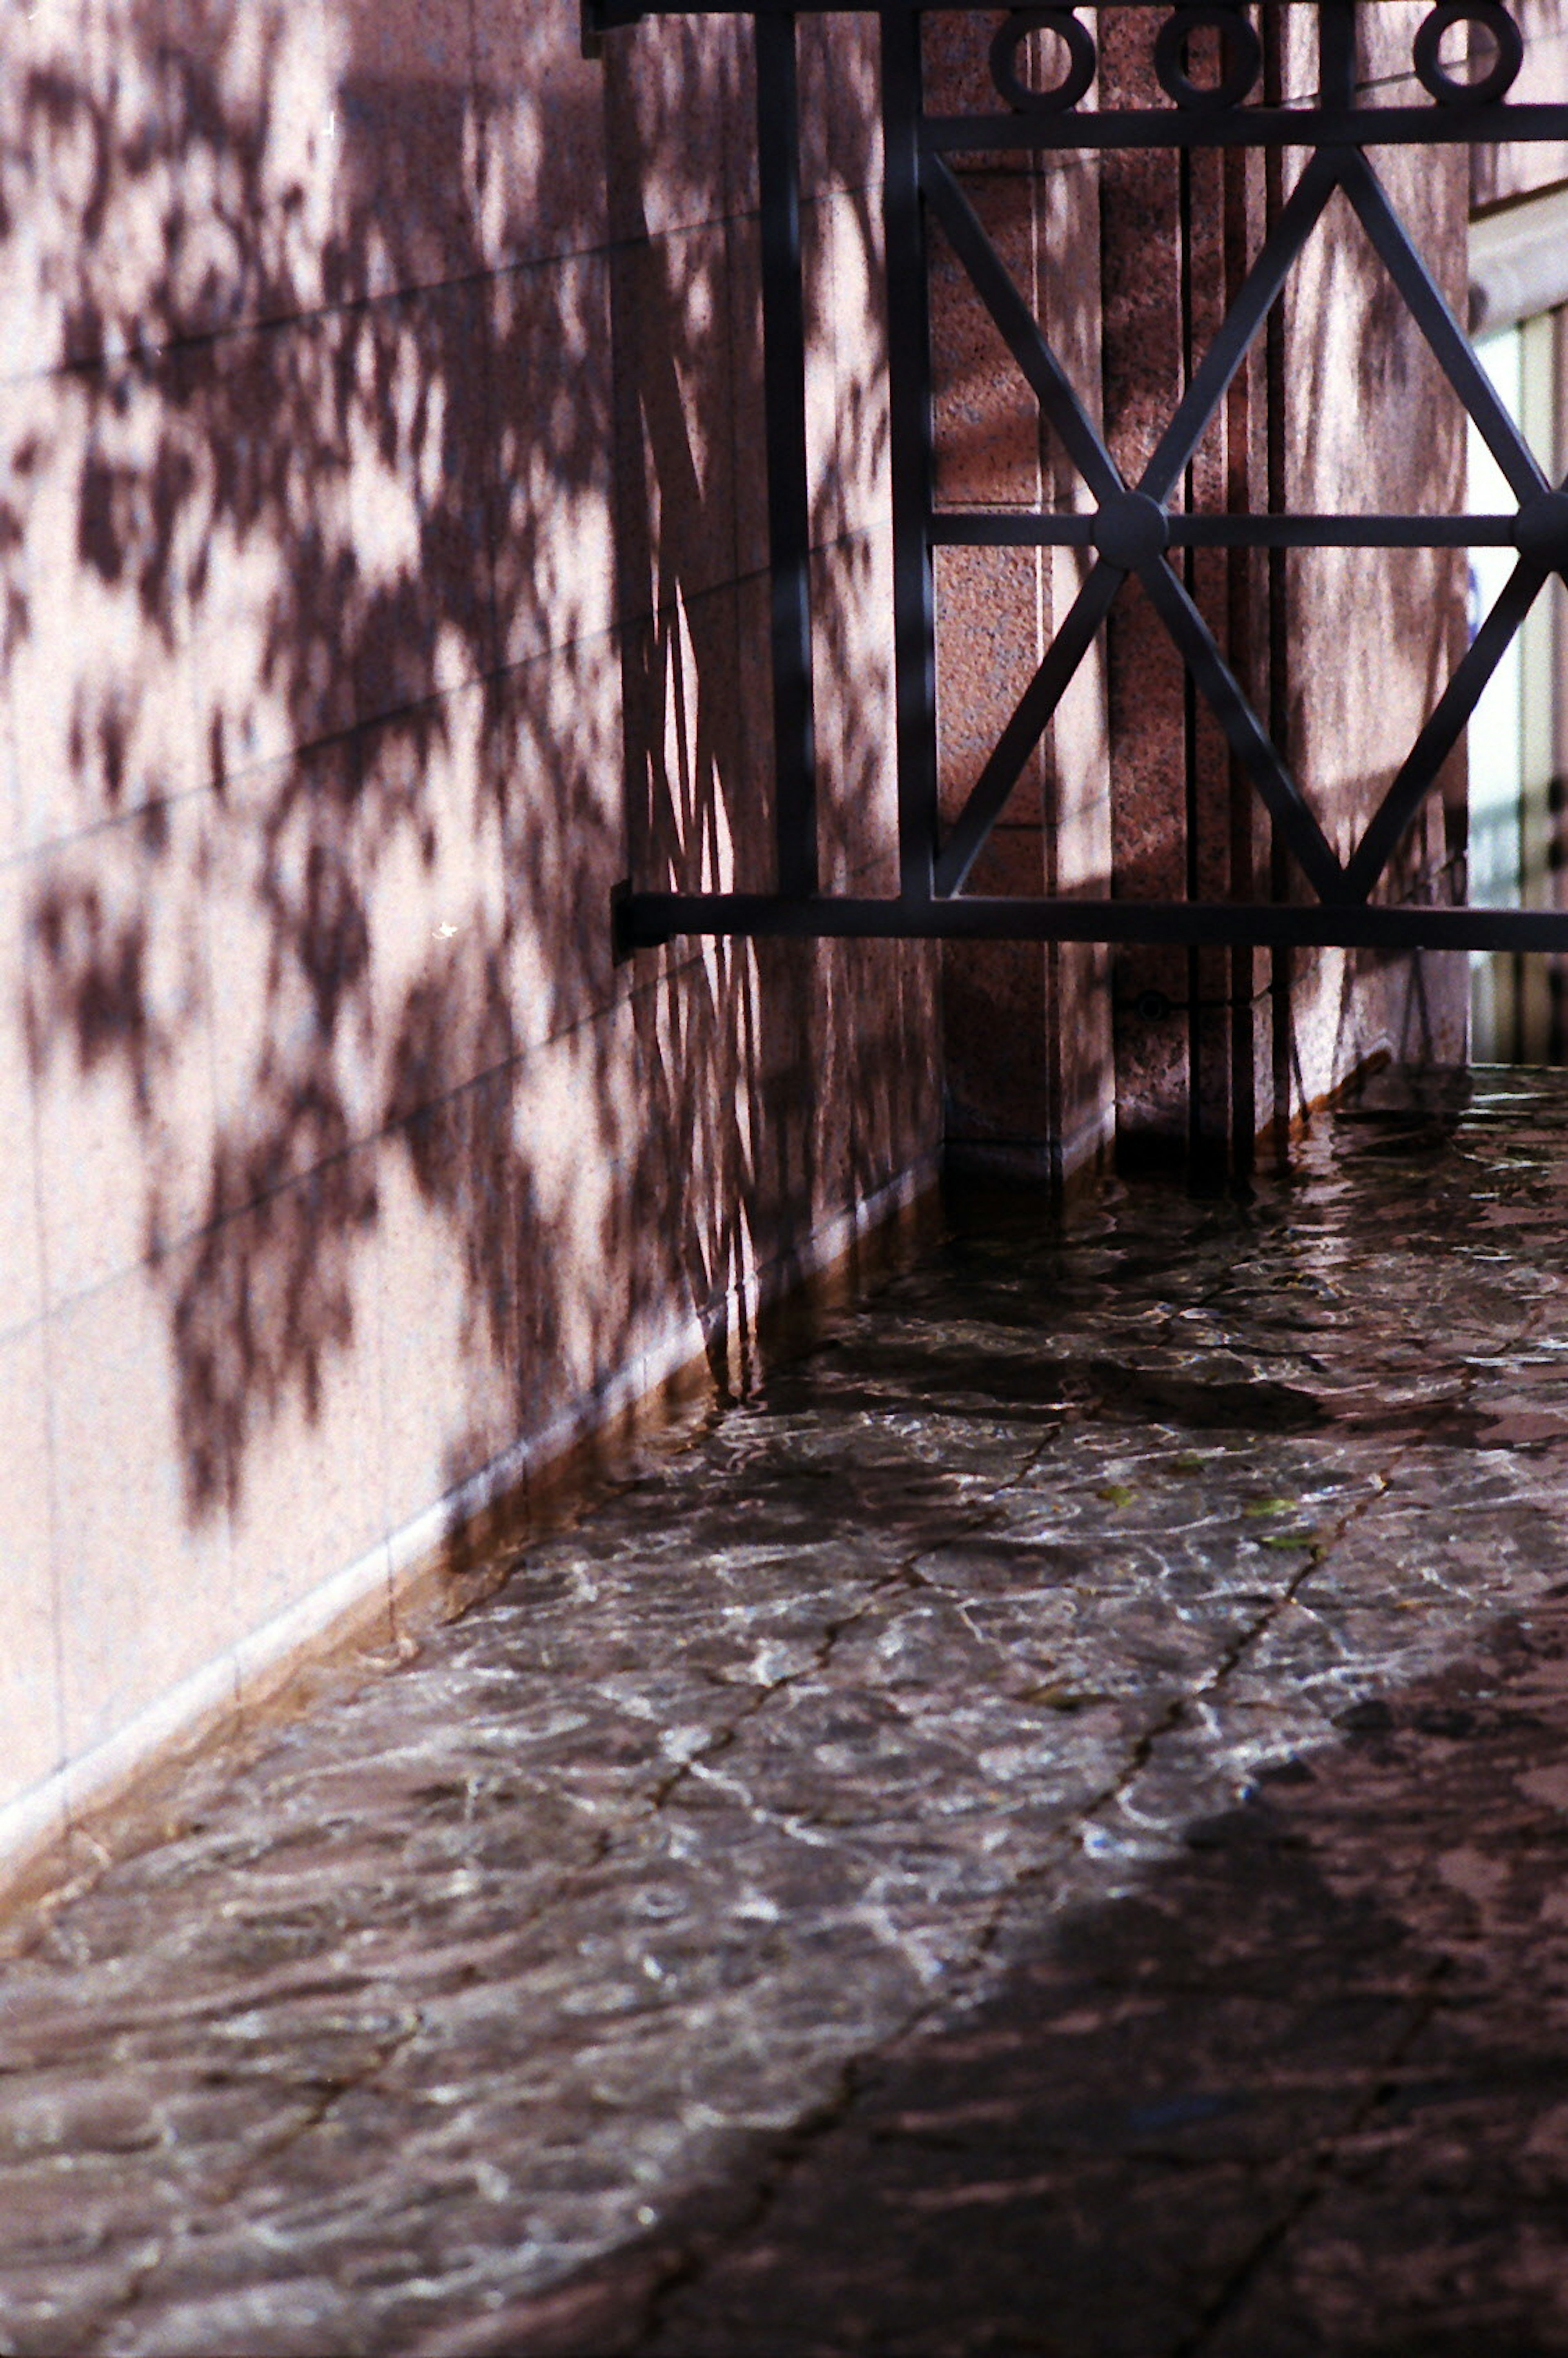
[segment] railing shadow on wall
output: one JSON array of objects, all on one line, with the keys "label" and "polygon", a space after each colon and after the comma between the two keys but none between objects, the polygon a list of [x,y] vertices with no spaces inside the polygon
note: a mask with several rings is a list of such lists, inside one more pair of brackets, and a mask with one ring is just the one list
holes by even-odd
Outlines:
[{"label": "railing shadow on wall", "polygon": [[[518,27],[500,5],[131,5],[92,16],[51,0],[0,34],[0,281],[32,342],[1,394],[8,464],[0,503],[4,675],[17,803],[11,866],[23,899],[22,1023],[38,1120],[43,1222],[82,1223],[81,1203],[50,1207],[49,1135],[102,1134],[119,1267],[150,1271],[171,1352],[184,1509],[192,1527],[240,1511],[256,1448],[275,1425],[317,1423],[346,1362],[375,1345],[412,1393],[443,1381],[420,1325],[434,1303],[457,1338],[467,1394],[425,1404],[449,1487],[635,1357],[674,1310],[710,1310],[744,1267],[893,1175],[932,1091],[925,964],[903,950],[735,948],[611,966],[609,892],[626,864],[623,776],[675,811],[679,859],[751,858],[768,832],[760,781],[767,593],[734,521],[761,451],[759,370],[735,119],[751,104],[738,27],[644,48],[636,76],[578,62],[571,9]],[[885,649],[860,608],[876,552],[841,501],[881,464],[875,303],[853,319],[817,463],[828,627],[820,653],[835,730],[827,856],[863,869],[886,763]],[[850,70],[835,90],[837,283],[852,228],[865,287],[875,284],[874,80]],[[115,1273],[108,1235],[81,1261],[83,1286]],[[426,1276],[409,1273],[432,1220],[445,1250]]]}]

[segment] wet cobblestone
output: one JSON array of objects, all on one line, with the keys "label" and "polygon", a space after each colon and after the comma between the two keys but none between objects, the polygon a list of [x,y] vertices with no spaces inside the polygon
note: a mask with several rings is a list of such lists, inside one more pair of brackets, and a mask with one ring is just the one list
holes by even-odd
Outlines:
[{"label": "wet cobblestone", "polygon": [[1568,2351],[1568,1082],[1478,1075],[1465,1102],[1388,1092],[1319,1130],[1296,1176],[1240,1203],[1114,1189],[1055,1234],[1015,1206],[977,1208],[948,1246],[564,1535],[529,1550],[499,1595],[428,1640],[416,1661],[287,1729],[259,1759],[192,1770],[173,1837],[113,1868],[0,1974],[0,2353],[1206,2353]]}]

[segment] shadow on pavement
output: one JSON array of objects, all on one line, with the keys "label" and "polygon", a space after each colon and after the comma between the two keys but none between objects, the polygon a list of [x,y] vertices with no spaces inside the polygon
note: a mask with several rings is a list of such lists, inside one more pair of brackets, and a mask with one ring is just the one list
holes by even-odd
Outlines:
[{"label": "shadow on pavement", "polygon": [[1020,1895],[1000,1982],[982,2002],[851,2068],[840,2102],[789,2136],[755,2148],[730,2180],[579,2282],[430,2346],[447,2352],[732,2358],[837,2358],[848,2353],[1044,2358],[1292,2358],[1298,2353],[1438,2358],[1568,2350],[1568,1600],[1497,1624],[1484,1653],[1343,1719],[1341,1746],[1267,1772],[1240,1807],[1189,1829],[1182,1854],[1141,1887],[1044,1926]]}]

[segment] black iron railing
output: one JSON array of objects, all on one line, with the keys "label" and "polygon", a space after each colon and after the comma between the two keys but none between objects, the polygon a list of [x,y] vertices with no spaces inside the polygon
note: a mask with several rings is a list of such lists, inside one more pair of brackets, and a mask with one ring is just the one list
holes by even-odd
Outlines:
[{"label": "black iron railing", "polygon": [[[752,1],[757,55],[772,598],[777,889],[767,893],[620,891],[613,916],[622,950],[685,933],[1568,950],[1568,912],[1379,903],[1371,899],[1530,607],[1553,573],[1568,577],[1568,492],[1544,475],[1409,235],[1366,148],[1568,139],[1568,105],[1509,102],[1524,55],[1519,27],[1501,0],[1444,1],[1418,24],[1409,63],[1425,103],[1357,102],[1357,0],[1317,0],[1318,89],[1309,103],[1271,105],[1258,99],[1263,49],[1248,13],[1234,6],[1166,6],[1151,0],[1152,70],[1169,105],[1086,108],[1098,68],[1095,32],[1065,5],[1013,11],[989,47],[995,112],[931,115],[923,103],[920,5],[881,8],[886,288],[890,384],[900,891],[859,898],[819,890],[814,731],[795,17],[850,12],[837,0]],[[1238,146],[1308,150],[1306,164],[1138,480],[1126,480],[946,160],[974,152]],[[1506,515],[1191,514],[1172,503],[1191,460],[1334,193],[1341,190],[1518,502]],[[1125,581],[1136,576],[1314,898],[1277,903],[983,896],[964,890],[976,860]],[[1347,859],[1339,859],[1170,555],[1187,548],[1464,547],[1511,546],[1514,568]],[[935,551],[942,546],[1092,548],[1090,570],[954,822],[942,828],[937,796]],[[941,229],[1096,503],[1093,512],[940,511],[935,503],[927,237]],[[719,0],[600,0],[600,30],[654,16],[735,14]],[[1021,78],[1021,44],[1042,27],[1057,34],[1063,78],[1042,91]],[[1443,38],[1456,25],[1482,37],[1492,61],[1475,80],[1444,63]],[[1211,87],[1188,79],[1188,43],[1201,30],[1219,35],[1219,74]]]}]

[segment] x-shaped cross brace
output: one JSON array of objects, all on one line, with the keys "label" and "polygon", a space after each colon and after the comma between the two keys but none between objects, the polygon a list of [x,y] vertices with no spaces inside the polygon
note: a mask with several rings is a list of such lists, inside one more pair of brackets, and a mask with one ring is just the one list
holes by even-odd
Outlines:
[{"label": "x-shaped cross brace", "polygon": [[[937,893],[957,895],[1127,575],[1136,573],[1226,736],[1321,902],[1342,906],[1364,905],[1470,716],[1490,676],[1550,573],[1568,574],[1568,488],[1553,490],[1502,405],[1466,337],[1411,242],[1370,163],[1358,148],[1314,152],[1135,487],[1127,483],[947,165],[934,152],[921,160],[923,191],[1052,426],[1098,503],[1095,514],[1011,519],[1010,541],[1094,546],[1098,559],[1000,736],[935,864]],[[1173,514],[1166,503],[1336,187],[1342,188],[1419,327],[1520,503],[1514,517],[1272,517]],[[1351,859],[1342,863],[1222,654],[1212,632],[1165,554],[1170,546],[1460,546],[1512,544],[1519,553],[1509,579],[1397,773]],[[948,543],[994,541],[996,530],[934,518],[935,535]]]}]

